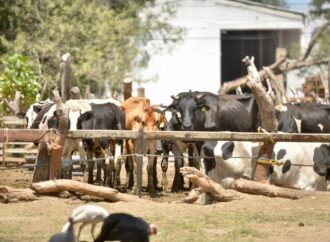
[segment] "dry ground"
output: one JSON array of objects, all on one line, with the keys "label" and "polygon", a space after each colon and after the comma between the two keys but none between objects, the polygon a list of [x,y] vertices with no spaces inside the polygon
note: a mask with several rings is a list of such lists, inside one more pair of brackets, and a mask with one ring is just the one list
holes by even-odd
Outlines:
[{"label": "dry ground", "polygon": [[[218,203],[209,205],[187,204],[181,203],[181,199],[186,196],[188,192],[173,194],[164,192],[151,199],[147,194],[143,194],[143,200],[136,202],[126,202],[110,203],[98,200],[77,199],[76,197],[62,198],[51,196],[41,196],[39,201],[4,204],[0,204],[0,242],[19,241],[33,241],[38,242],[47,241],[52,234],[59,232],[73,209],[77,206],[88,203],[96,204],[105,208],[111,213],[118,212],[125,212],[140,216],[149,222],[156,223],[160,234],[151,238],[152,242],[160,241],[164,242],[203,241],[297,241],[301,242],[314,241],[330,241],[330,196],[310,197],[298,200],[291,200],[279,198],[271,198],[260,196],[243,194],[242,199],[224,203]],[[31,184],[32,173],[22,169],[8,170],[0,169],[0,185],[8,185],[16,187],[27,187]],[[83,229],[81,237],[81,241],[93,241],[89,232],[90,226]],[[100,225],[96,229],[99,231]],[[76,232],[79,227],[75,227]]]}]

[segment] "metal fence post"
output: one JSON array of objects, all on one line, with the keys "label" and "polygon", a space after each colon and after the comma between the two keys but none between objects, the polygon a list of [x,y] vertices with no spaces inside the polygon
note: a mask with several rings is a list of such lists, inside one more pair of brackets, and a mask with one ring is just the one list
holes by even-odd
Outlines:
[{"label": "metal fence post", "polygon": [[142,187],[142,172],[143,164],[144,146],[144,134],[143,129],[139,129],[138,142],[138,146],[137,163],[137,182],[138,196],[141,197]]}]

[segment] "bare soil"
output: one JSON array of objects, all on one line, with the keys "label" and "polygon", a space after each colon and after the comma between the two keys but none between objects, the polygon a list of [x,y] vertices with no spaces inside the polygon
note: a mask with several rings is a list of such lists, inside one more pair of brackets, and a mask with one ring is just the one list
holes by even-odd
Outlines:
[{"label": "bare soil", "polygon": [[[99,205],[107,209],[110,213],[119,212],[126,212],[142,217],[150,223],[155,223],[158,227],[159,234],[151,237],[151,242],[162,241],[180,242],[185,241],[292,241],[306,242],[313,241],[330,241],[330,195],[316,197],[312,196],[297,200],[292,200],[280,198],[271,198],[262,196],[243,194],[241,199],[225,203],[216,203],[209,205],[185,204],[180,201],[188,195],[188,191],[179,193],[159,192],[158,196],[150,197],[145,191],[141,200],[137,202],[123,202],[111,203],[98,199],[73,196],[40,196],[38,201],[30,202],[24,202],[5,204],[0,204],[0,242],[19,241],[48,241],[51,235],[60,231],[73,209],[78,206],[86,203]],[[32,178],[32,172],[22,169],[0,169],[0,185],[7,185],[20,188],[25,188],[30,186]],[[79,240],[83,241],[93,241],[90,231],[90,227],[86,225]],[[169,183],[172,181],[173,169],[169,175]],[[82,177],[76,177],[77,180],[82,180]],[[78,226],[74,229],[77,233]],[[161,176],[159,171],[159,182]],[[98,233],[101,225],[97,229]]]}]

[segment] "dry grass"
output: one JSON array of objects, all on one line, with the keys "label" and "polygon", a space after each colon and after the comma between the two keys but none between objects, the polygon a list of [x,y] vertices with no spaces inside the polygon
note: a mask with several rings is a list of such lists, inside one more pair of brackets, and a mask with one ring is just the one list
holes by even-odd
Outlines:
[{"label": "dry grass", "polygon": [[[330,196],[310,197],[298,200],[292,200],[249,195],[243,195],[242,199],[226,203],[220,203],[203,206],[196,204],[192,205],[184,204],[179,201],[188,193],[173,194],[169,193],[162,193],[157,198],[150,198],[147,194],[143,194],[144,199],[138,202],[125,203],[121,202],[115,203],[81,200],[74,198],[63,198],[43,196],[37,201],[33,202],[6,204],[0,204],[0,242],[15,241],[34,241],[38,242],[47,241],[51,235],[60,231],[68,216],[75,207],[86,203],[96,204],[105,208],[111,213],[118,212],[125,212],[140,216],[149,222],[157,224],[160,234],[151,238],[151,242],[170,241],[174,242],[193,241],[296,241],[302,242],[309,241],[330,241],[329,233],[330,219]],[[29,185],[31,174],[20,170],[0,170],[0,184],[24,187]],[[90,227],[85,227],[82,232],[81,241],[93,241],[90,232]]]}]

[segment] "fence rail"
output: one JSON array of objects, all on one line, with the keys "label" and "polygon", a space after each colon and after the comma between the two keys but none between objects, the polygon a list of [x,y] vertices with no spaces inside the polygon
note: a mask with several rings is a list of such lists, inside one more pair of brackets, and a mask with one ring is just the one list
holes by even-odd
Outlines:
[{"label": "fence rail", "polygon": [[[62,133],[56,130],[42,130],[20,129],[0,129],[0,142],[6,143],[11,142],[47,142],[49,138],[49,134],[54,134],[62,136],[65,138],[73,139],[86,138],[101,138],[124,139],[134,139],[139,141],[137,156],[138,160],[138,182],[138,190],[139,196],[141,196],[142,186],[143,142],[145,140],[171,140],[194,141],[213,141],[217,140],[240,141],[249,141],[253,142],[258,141],[283,142],[330,142],[330,134],[307,134],[285,133],[256,133],[234,132],[208,132],[186,131],[147,131],[109,130],[85,130],[69,131]],[[52,158],[52,161],[57,160],[57,158]]]}]

